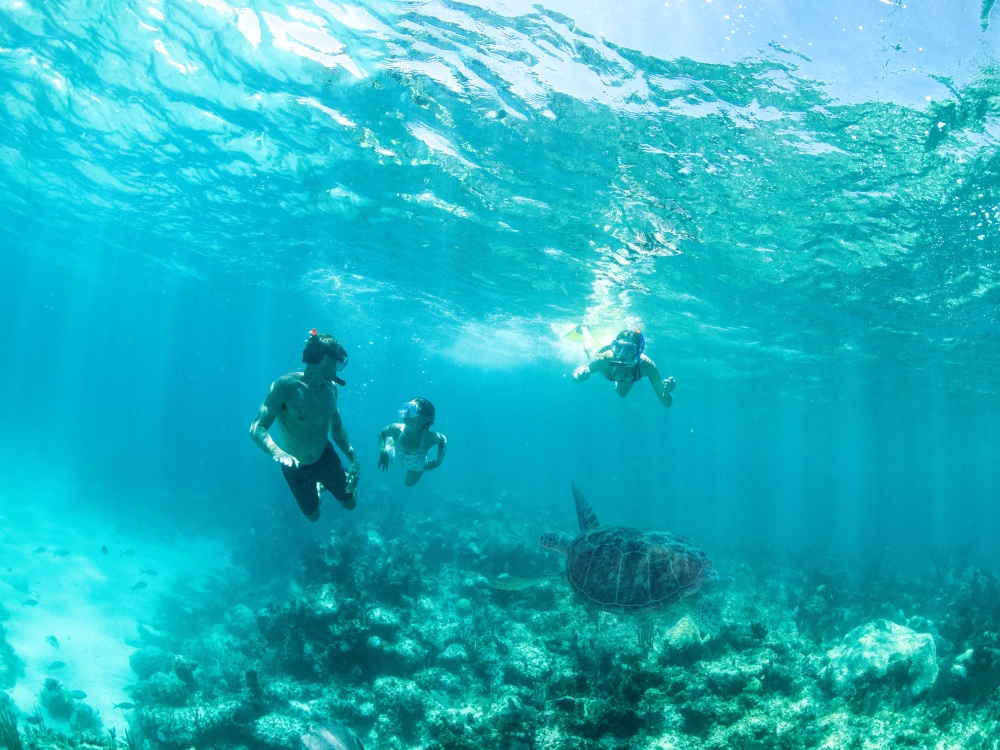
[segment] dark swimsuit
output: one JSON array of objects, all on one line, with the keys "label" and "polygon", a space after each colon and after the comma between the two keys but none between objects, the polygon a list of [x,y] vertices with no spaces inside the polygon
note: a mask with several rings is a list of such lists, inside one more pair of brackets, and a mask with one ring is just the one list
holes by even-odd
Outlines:
[{"label": "dark swimsuit", "polygon": [[307,516],[314,514],[319,508],[319,492],[316,485],[320,483],[324,489],[332,493],[341,505],[349,509],[354,507],[355,501],[354,493],[348,494],[346,490],[347,476],[340,460],[332,445],[328,442],[327,446],[319,460],[311,464],[301,464],[296,468],[281,467],[286,480],[302,512]]},{"label": "dark swimsuit", "polygon": [[[641,368],[641,359],[632,369],[632,376],[630,381],[628,377],[620,378],[615,378],[611,376],[610,370],[604,374],[606,379],[617,383],[626,382],[637,382],[642,379]],[[621,367],[618,365],[611,365],[614,367]]]}]

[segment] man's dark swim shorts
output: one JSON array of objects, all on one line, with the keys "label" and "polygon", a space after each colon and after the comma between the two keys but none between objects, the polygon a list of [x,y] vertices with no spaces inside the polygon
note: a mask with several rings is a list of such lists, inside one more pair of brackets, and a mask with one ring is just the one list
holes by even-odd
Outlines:
[{"label": "man's dark swim shorts", "polygon": [[348,494],[346,490],[347,476],[340,460],[332,445],[328,444],[319,460],[311,464],[301,464],[296,468],[289,468],[282,465],[283,474],[302,512],[307,516],[314,514],[319,508],[319,492],[317,488],[317,482],[322,484],[323,488],[332,493],[341,505],[348,509],[355,507],[354,493]]}]

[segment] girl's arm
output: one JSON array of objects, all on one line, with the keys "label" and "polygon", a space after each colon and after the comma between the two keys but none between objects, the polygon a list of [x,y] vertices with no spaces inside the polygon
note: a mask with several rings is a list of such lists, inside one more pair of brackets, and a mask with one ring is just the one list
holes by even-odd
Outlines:
[{"label": "girl's arm", "polygon": [[379,451],[378,467],[383,470],[388,470],[389,458],[386,449],[386,442],[389,435],[397,439],[401,431],[399,424],[390,424],[380,430],[378,439]]},{"label": "girl's arm", "polygon": [[445,435],[440,433],[431,433],[437,445],[437,459],[428,462],[425,467],[425,471],[436,468],[441,465],[446,452],[447,441]]},{"label": "girl's arm", "polygon": [[672,399],[671,392],[675,387],[675,382],[673,378],[661,379],[658,369],[653,361],[644,355],[642,355],[640,370],[641,374],[649,379],[654,391],[663,405],[669,409],[672,404]]}]

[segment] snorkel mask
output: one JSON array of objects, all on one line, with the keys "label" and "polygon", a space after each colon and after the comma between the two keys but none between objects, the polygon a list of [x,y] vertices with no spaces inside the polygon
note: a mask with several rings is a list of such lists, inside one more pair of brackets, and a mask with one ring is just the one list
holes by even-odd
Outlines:
[{"label": "snorkel mask", "polygon": [[609,347],[612,352],[611,364],[622,366],[635,366],[639,361],[645,347],[645,339],[642,332],[636,331],[623,331]]},{"label": "snorkel mask", "polygon": [[414,419],[420,416],[422,416],[419,404],[418,404],[413,400],[405,402],[399,407],[398,412],[400,419]]}]

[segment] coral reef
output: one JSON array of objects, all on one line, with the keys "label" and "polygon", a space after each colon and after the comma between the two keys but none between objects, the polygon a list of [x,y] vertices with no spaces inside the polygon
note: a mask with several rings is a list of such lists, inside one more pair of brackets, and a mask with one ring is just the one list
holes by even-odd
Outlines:
[{"label": "coral reef", "polygon": [[[461,525],[444,503],[432,513],[364,512],[336,521],[326,543],[307,550],[292,585],[251,588],[244,578],[218,582],[216,591],[185,594],[183,619],[168,600],[156,631],[146,630],[130,663],[138,676],[129,742],[151,749],[353,747],[355,733],[366,748],[441,750],[627,750],[866,748],[995,748],[1000,704],[1000,581],[955,558],[941,558],[921,576],[903,577],[884,570],[858,572],[810,550],[792,558],[726,549],[715,562],[736,581],[714,597],[724,616],[721,630],[710,637],[683,608],[643,618],[616,617],[589,610],[558,580],[519,591],[492,590],[487,578],[500,571],[522,576],[552,569],[547,552],[512,543],[512,537],[529,541],[549,524],[540,514],[463,511]],[[77,742],[97,734],[99,722],[55,684],[43,687],[39,699],[50,715],[68,718]],[[31,747],[58,747],[55,733],[34,731]]]}]

